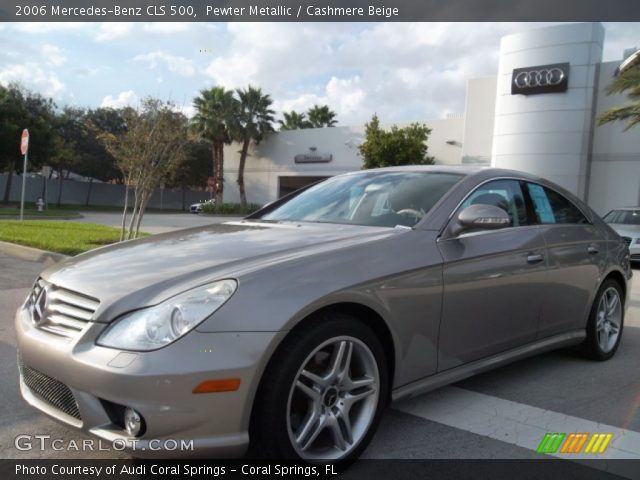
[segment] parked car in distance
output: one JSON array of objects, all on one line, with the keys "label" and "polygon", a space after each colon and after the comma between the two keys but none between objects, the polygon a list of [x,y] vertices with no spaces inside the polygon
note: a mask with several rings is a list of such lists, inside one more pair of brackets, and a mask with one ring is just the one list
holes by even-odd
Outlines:
[{"label": "parked car in distance", "polygon": [[612,210],[602,218],[629,244],[630,255],[631,262],[640,262],[640,207],[626,207]]},{"label": "parked car in distance", "polygon": [[413,166],[353,172],[333,177],[278,200],[242,220],[157,235],[100,248],[69,259],[43,272],[15,316],[21,393],[28,403],[60,421],[103,439],[137,445],[134,455],[187,455],[195,452],[145,448],[164,439],[192,441],[197,455],[232,457],[250,450],[261,456],[311,462],[341,462],[357,457],[371,440],[385,406],[391,401],[417,395],[492,368],[548,350],[578,345],[589,359],[604,361],[614,356],[622,336],[628,281],[631,277],[628,245],[582,201],[553,183],[532,175],[508,170],[435,166]]},{"label": "parked car in distance", "polygon": [[204,206],[208,204],[212,204],[213,205],[215,204],[215,200],[211,199],[207,200],[205,200],[190,205],[190,213],[196,214],[201,213]]}]

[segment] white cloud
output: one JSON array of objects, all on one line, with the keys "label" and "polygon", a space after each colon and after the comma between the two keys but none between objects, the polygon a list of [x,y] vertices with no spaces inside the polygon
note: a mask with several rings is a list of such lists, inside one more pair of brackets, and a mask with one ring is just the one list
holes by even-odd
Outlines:
[{"label": "white cloud", "polygon": [[120,108],[128,106],[135,106],[138,102],[138,98],[134,91],[130,90],[126,91],[123,91],[115,98],[108,94],[103,100],[100,106],[105,108],[107,107],[116,108]]},{"label": "white cloud", "polygon": [[65,90],[65,86],[55,73],[43,69],[42,66],[36,63],[26,63],[24,64],[12,64],[0,69],[0,84],[6,85],[10,83],[19,83],[47,97],[59,99]]},{"label": "white cloud", "polygon": [[62,66],[66,63],[67,59],[62,49],[54,45],[45,44],[41,50],[42,54],[45,58],[45,61],[50,65],[56,67]]},{"label": "white cloud", "polygon": [[189,30],[192,24],[185,22],[154,22],[143,25],[143,31],[152,33],[165,34],[171,34],[183,32]]},{"label": "white cloud", "polygon": [[361,80],[359,76],[355,76],[350,78],[342,78],[332,77],[325,86],[325,90],[323,95],[305,93],[297,97],[274,103],[275,109],[279,112],[294,110],[301,112],[307,111],[312,106],[318,104],[327,104],[337,113],[340,123],[344,123],[343,119],[354,115],[358,116],[367,94],[361,85]]},{"label": "white cloud", "polygon": [[361,80],[358,75],[348,79],[340,79],[332,76],[326,87],[328,102],[336,108],[338,112],[344,115],[348,115],[353,113],[359,111],[366,96],[365,92],[361,87]]},{"label": "white cloud", "polygon": [[107,42],[119,39],[128,35],[132,32],[134,24],[130,23],[106,22],[101,24],[94,38],[97,42]]},{"label": "white cloud", "polygon": [[249,83],[254,83],[258,82],[258,74],[260,71],[258,64],[249,56],[241,54],[237,54],[229,57],[219,57],[212,61],[205,71],[207,75],[214,79],[215,83],[228,89],[234,89]]},{"label": "white cloud", "polygon": [[163,64],[173,73],[184,76],[191,76],[195,75],[196,71],[193,60],[168,54],[162,51],[155,51],[145,54],[141,54],[134,57],[134,61],[139,62],[144,62],[152,69],[156,68],[160,63]]}]

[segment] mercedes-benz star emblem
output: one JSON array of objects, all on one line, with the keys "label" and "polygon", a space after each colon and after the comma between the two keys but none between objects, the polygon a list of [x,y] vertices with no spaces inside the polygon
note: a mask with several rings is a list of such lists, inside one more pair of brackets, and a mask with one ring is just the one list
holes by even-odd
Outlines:
[{"label": "mercedes-benz star emblem", "polygon": [[46,288],[42,288],[39,294],[34,303],[32,313],[32,317],[33,321],[37,324],[41,322],[43,318],[46,307],[47,299],[47,292]]}]

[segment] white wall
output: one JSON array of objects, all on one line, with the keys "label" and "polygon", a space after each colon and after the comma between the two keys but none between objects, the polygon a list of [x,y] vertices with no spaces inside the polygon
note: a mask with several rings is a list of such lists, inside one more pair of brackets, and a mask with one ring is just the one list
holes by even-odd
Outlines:
[{"label": "white wall", "polygon": [[[589,187],[588,202],[598,213],[603,214],[616,207],[640,205],[640,125],[624,132],[625,122],[615,122],[594,127],[592,158]],[[598,116],[611,107],[623,105],[629,101],[627,94],[606,95],[605,88],[612,81],[616,67],[621,63],[622,60],[601,64],[596,113]]]},{"label": "white wall", "polygon": [[467,92],[465,110],[465,116],[464,135],[462,151],[462,162],[472,164],[484,163],[489,164],[491,160],[492,145],[494,129],[496,97],[497,77],[487,77],[469,80],[467,86]]},{"label": "white wall", "polygon": [[[492,166],[520,170],[543,176],[563,186],[582,198],[586,195],[591,145],[591,131],[594,114],[594,90],[597,86],[599,65],[601,61],[604,30],[600,23],[579,23],[534,29],[523,33],[503,37],[501,41],[497,91],[496,111],[492,153]],[[544,93],[533,95],[511,95],[511,79],[513,69],[563,62],[570,62],[568,91],[561,93]]]},{"label": "white wall", "polygon": [[[249,202],[263,204],[278,198],[278,176],[329,176],[360,169],[362,164],[357,148],[364,140],[363,127],[334,127],[321,129],[308,129],[278,132],[271,135],[261,144],[251,146],[245,168],[245,186]],[[224,202],[239,202],[239,195],[236,179],[238,171],[240,148],[239,144],[235,143],[224,148],[225,166]],[[333,160],[329,163],[297,164],[293,160],[296,155],[310,153],[310,147],[316,147],[316,154],[333,154]]]}]

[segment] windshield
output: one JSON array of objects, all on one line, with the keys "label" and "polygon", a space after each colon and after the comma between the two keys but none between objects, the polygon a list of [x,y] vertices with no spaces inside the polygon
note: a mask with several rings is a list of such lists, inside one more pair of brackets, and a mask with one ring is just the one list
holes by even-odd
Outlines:
[{"label": "windshield", "polygon": [[412,227],[425,215],[450,188],[463,177],[459,174],[428,172],[381,172],[377,171],[333,177],[306,190],[272,211],[261,216],[262,220],[279,221],[297,221],[393,227],[398,225]]},{"label": "windshield", "polygon": [[614,224],[640,225],[640,210],[613,210],[604,217],[605,222]]}]

